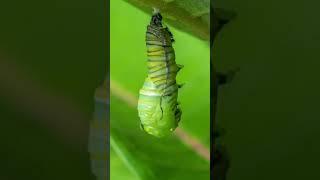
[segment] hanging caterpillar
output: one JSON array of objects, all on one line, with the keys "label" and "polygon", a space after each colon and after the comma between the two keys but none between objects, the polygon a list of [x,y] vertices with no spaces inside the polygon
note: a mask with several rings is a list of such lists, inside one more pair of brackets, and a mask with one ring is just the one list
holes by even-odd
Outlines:
[{"label": "hanging caterpillar", "polygon": [[138,108],[138,112],[140,119],[141,130],[142,129],[149,134],[158,137],[162,137],[167,135],[174,131],[178,125],[179,121],[180,121],[182,112],[177,101],[178,95],[178,90],[181,86],[176,83],[176,76],[178,72],[183,66],[181,65],[177,65],[175,61],[175,53],[172,44],[174,41],[172,33],[170,32],[168,28],[162,25],[162,17],[159,11],[155,10],[152,16],[150,23],[147,27],[146,38],[147,54],[148,58],[147,62],[148,70],[148,75],[139,93]]}]

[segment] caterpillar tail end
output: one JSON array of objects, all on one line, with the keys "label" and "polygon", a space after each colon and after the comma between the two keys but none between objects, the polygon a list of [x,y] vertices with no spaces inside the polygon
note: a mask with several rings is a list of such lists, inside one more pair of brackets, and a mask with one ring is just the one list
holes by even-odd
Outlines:
[{"label": "caterpillar tail end", "polygon": [[160,13],[160,9],[159,9],[155,7],[153,7],[153,15]]}]

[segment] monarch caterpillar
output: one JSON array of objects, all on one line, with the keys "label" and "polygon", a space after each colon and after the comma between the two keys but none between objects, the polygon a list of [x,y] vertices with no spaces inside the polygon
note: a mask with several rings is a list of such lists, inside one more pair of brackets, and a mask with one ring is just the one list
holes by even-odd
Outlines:
[{"label": "monarch caterpillar", "polygon": [[177,101],[178,95],[178,90],[181,86],[176,83],[176,76],[178,72],[183,66],[181,65],[177,65],[175,61],[175,53],[172,44],[174,41],[172,33],[170,32],[168,28],[162,25],[162,16],[155,8],[150,23],[147,27],[146,38],[147,54],[148,58],[147,62],[148,70],[148,75],[139,93],[138,108],[138,112],[140,119],[141,130],[142,129],[149,134],[158,137],[162,137],[167,135],[174,131],[178,125],[179,121],[180,121],[182,112]]}]

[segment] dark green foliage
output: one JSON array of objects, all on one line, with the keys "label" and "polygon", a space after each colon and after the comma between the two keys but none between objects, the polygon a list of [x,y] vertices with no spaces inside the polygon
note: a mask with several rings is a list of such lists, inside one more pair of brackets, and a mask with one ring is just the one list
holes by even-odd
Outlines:
[{"label": "dark green foliage", "polygon": [[[213,117],[214,121],[210,124],[213,126],[211,133],[211,136],[213,139],[214,158],[211,161],[213,164],[212,174],[214,179],[219,180],[225,180],[226,178],[230,163],[229,160],[228,154],[221,139],[220,133],[221,129],[217,128],[216,115],[217,108],[218,92],[219,86],[223,85],[230,82],[234,76],[236,71],[232,71],[224,73],[217,72],[215,69],[214,62],[218,60],[211,60],[211,64],[213,77],[213,87],[211,90],[212,97],[211,101],[213,101]],[[235,17],[235,13],[223,10],[224,9],[216,9],[211,6],[211,10],[213,14],[211,21],[211,32],[210,43],[212,50],[214,46],[214,40],[218,33],[223,27],[226,24]]]},{"label": "dark green foliage", "polygon": [[21,0],[0,1],[0,20],[1,24],[0,33],[0,113],[1,126],[0,135],[1,142],[0,159],[0,180],[53,180],[62,179],[93,180],[94,178],[91,173],[89,154],[87,150],[87,137],[88,125],[92,115],[94,100],[93,96],[95,89],[105,76],[106,62],[106,40],[105,35],[107,31],[104,25],[106,21],[105,1],[75,0],[57,0],[51,1],[31,0],[27,1]]},{"label": "dark green foliage", "polygon": [[213,8],[211,5],[211,11],[212,15],[210,21],[211,21],[210,26],[211,24],[211,32],[210,41],[211,46],[213,46],[213,42],[215,38],[218,33],[223,27],[225,25],[231,20],[235,18],[236,14],[234,13],[236,12],[228,11],[218,8]]}]

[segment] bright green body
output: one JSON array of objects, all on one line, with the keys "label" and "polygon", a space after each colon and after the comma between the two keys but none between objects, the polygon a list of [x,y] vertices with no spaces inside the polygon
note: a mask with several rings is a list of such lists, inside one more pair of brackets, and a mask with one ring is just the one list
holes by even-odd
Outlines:
[{"label": "bright green body", "polygon": [[175,130],[181,117],[181,111],[178,106],[177,100],[178,96],[178,89],[179,87],[176,83],[176,76],[181,67],[176,64],[174,51],[172,47],[172,36],[170,32],[167,28],[162,27],[160,14],[155,14],[153,17],[146,34],[146,38],[148,61],[148,75],[142,88],[141,87],[138,105],[138,110],[142,128],[148,133],[157,137],[162,137],[169,134]]}]

